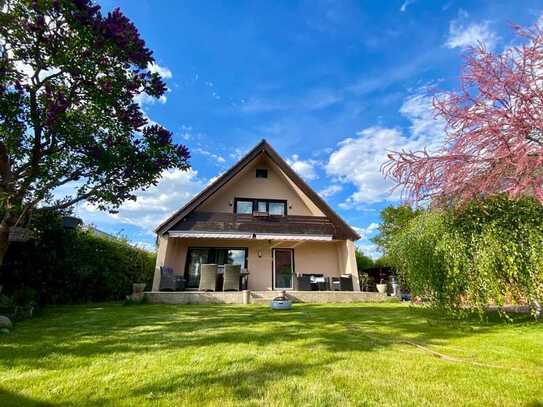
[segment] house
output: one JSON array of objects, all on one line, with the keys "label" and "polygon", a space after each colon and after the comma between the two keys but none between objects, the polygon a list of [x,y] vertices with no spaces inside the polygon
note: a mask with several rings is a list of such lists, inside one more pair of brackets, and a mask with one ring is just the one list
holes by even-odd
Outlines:
[{"label": "house", "polygon": [[198,289],[201,264],[210,263],[221,265],[226,263],[237,264],[248,273],[245,289],[255,291],[282,290],[296,290],[296,276],[307,274],[327,277],[352,276],[353,290],[360,291],[356,262],[354,242],[360,237],[346,222],[339,217],[321,197],[306,184],[266,141],[262,140],[249,153],[184,206],[157,227],[159,248],[152,291],[159,291],[161,266],[168,266],[177,274],[185,277],[187,289]]}]

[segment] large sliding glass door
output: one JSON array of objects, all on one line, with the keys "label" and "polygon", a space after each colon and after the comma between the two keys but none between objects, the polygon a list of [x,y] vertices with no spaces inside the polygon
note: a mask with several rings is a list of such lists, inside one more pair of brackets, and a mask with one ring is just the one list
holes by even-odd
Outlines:
[{"label": "large sliding glass door", "polygon": [[185,271],[186,286],[194,288],[199,286],[200,274],[200,268],[201,264],[206,264],[210,262],[209,249],[205,248],[192,248],[188,250],[186,273]]},{"label": "large sliding glass door", "polygon": [[294,262],[293,249],[273,249],[273,281],[274,289],[292,289],[293,287]]},{"label": "large sliding glass door", "polygon": [[247,268],[247,248],[218,248],[203,247],[199,248],[188,248],[187,261],[185,271],[185,276],[188,288],[196,288],[199,286],[200,276],[200,268],[201,264],[211,263],[219,265],[230,264],[240,265],[243,268]]}]

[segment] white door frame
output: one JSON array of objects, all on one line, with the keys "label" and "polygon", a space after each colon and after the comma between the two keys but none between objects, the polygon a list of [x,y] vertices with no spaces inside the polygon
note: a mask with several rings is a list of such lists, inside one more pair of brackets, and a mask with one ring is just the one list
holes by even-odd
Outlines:
[{"label": "white door frame", "polygon": [[[273,290],[293,290],[294,286],[294,249],[290,248],[272,248],[272,286]],[[276,251],[290,251],[291,261],[292,273],[291,278],[291,282],[290,287],[282,288],[280,288],[276,287],[276,273],[275,266],[276,264],[275,259],[275,255]]]}]

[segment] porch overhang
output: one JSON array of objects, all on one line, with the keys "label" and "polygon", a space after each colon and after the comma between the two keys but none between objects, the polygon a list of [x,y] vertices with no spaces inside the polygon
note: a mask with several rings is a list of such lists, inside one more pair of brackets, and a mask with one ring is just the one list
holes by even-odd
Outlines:
[{"label": "porch overhang", "polygon": [[267,233],[235,232],[218,232],[196,231],[169,231],[168,236],[172,238],[199,239],[230,239],[253,240],[293,241],[332,241],[334,236],[328,235],[313,235],[291,234]]}]

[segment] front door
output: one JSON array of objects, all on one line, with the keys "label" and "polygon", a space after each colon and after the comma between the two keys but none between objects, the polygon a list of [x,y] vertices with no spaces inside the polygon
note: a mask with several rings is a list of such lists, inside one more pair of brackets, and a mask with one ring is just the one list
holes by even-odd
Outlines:
[{"label": "front door", "polygon": [[293,289],[293,278],[294,268],[293,249],[273,249],[273,283],[274,289]]}]

